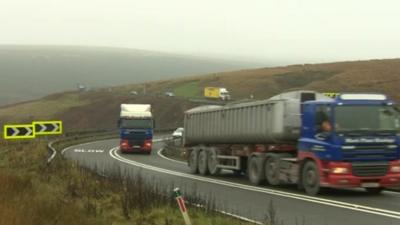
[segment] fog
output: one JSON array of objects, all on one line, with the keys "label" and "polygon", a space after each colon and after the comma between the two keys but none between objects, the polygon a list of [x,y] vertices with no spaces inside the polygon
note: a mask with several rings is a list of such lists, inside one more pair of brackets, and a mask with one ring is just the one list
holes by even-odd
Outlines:
[{"label": "fog", "polygon": [[400,50],[400,23],[400,2],[395,0],[368,1],[358,0],[337,0],[333,1],[309,0],[254,0],[250,1],[214,0],[191,1],[183,0],[158,1],[154,0],[139,1],[135,0],[71,0],[67,1],[61,0],[2,0],[0,4],[0,44],[79,45],[121,47],[161,51],[193,55],[219,57],[239,60],[268,62],[268,65],[281,64],[398,57]]}]

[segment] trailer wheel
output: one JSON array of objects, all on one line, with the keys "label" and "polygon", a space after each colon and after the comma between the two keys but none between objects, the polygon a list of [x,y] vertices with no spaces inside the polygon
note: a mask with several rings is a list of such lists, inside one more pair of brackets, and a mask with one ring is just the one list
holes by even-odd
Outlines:
[{"label": "trailer wheel", "polygon": [[208,165],[208,160],[207,151],[203,150],[201,150],[198,156],[198,169],[200,174],[203,175],[207,175],[209,174]]},{"label": "trailer wheel", "polygon": [[315,162],[311,161],[307,161],[304,166],[302,172],[302,183],[305,190],[307,194],[312,195],[316,195],[319,193],[320,189],[320,180],[318,168]]},{"label": "trailer wheel", "polygon": [[260,184],[265,180],[265,176],[263,162],[263,158],[256,156],[254,156],[249,159],[248,168],[248,176],[251,183],[256,184]]},{"label": "trailer wheel", "polygon": [[190,172],[193,174],[197,174],[198,172],[198,152],[197,150],[193,150],[190,152],[188,164],[190,169]]},{"label": "trailer wheel", "polygon": [[265,165],[265,173],[267,181],[270,184],[276,186],[280,184],[279,173],[279,157],[275,155],[271,155],[271,156],[267,158]]},{"label": "trailer wheel", "polygon": [[208,169],[211,175],[218,175],[220,171],[220,168],[218,168],[218,160],[217,155],[218,157],[218,151],[214,148],[213,148],[208,151]]}]

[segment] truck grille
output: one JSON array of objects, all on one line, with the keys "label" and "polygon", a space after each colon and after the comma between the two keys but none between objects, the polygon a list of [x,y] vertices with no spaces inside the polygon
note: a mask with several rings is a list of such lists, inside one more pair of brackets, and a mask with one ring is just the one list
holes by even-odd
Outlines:
[{"label": "truck grille", "polygon": [[345,161],[352,161],[366,159],[373,159],[388,160],[392,160],[397,158],[397,148],[388,148],[388,147],[384,145],[376,146],[369,145],[365,146],[356,146],[355,145],[353,149],[342,149],[342,153]]},{"label": "truck grille", "polygon": [[144,142],[144,140],[136,140],[132,141],[129,141],[129,145],[133,147],[134,146],[143,146]]},{"label": "truck grille", "polygon": [[382,176],[387,174],[389,168],[389,164],[384,162],[380,163],[372,163],[374,164],[368,163],[352,163],[352,169],[353,175],[361,177],[370,176]]}]

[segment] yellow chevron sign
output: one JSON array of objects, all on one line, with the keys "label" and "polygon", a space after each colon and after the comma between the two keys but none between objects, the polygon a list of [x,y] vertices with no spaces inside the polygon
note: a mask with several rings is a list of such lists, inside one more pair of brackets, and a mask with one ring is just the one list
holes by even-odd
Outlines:
[{"label": "yellow chevron sign", "polygon": [[62,121],[35,121],[31,124],[33,124],[35,130],[35,134],[38,135],[45,135],[62,134]]},{"label": "yellow chevron sign", "polygon": [[322,94],[324,94],[324,95],[328,97],[335,98],[339,95],[341,94],[339,93],[331,92],[327,92]]},{"label": "yellow chevron sign", "polygon": [[30,139],[35,138],[36,134],[35,136],[34,126],[31,124],[21,124],[17,125],[5,125],[4,128],[4,139]]},{"label": "yellow chevron sign", "polygon": [[33,124],[22,124],[4,125],[4,139],[31,139],[36,137],[40,135],[51,135],[62,134],[63,128],[62,121],[35,121],[31,123]]}]

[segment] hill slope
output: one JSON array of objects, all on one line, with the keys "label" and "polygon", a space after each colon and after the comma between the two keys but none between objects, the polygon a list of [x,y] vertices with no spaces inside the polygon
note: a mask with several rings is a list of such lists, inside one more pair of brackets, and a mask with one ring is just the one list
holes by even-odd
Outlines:
[{"label": "hill slope", "polygon": [[201,74],[220,71],[234,70],[251,66],[251,65],[237,62],[163,53],[139,50],[112,48],[88,47],[33,46],[0,46],[0,105],[37,98],[56,92],[74,90],[77,83],[82,83],[91,87],[102,87],[155,80],[175,78],[190,74]]},{"label": "hill slope", "polygon": [[[233,97],[238,100],[245,98],[252,94],[258,99],[266,98],[283,91],[298,89],[309,89],[326,92],[346,92],[357,91],[380,92],[385,93],[399,101],[400,97],[398,90],[400,83],[400,58],[391,60],[381,60],[305,65],[296,65],[284,67],[259,69],[195,76],[179,79],[151,82],[146,84],[147,96],[130,96],[129,91],[141,89],[144,84],[136,84],[121,86],[112,90],[99,90],[83,93],[71,92],[52,95],[36,101],[0,108],[0,120],[5,123],[28,122],[35,119],[63,119],[67,130],[84,129],[106,129],[115,128],[120,103],[150,103],[154,106],[157,123],[159,127],[169,127],[182,125],[183,111],[200,104],[189,100],[196,98],[201,98],[202,90],[204,86],[224,86],[231,90]],[[167,90],[172,90],[179,96],[175,98],[170,98],[159,95]]]}]

